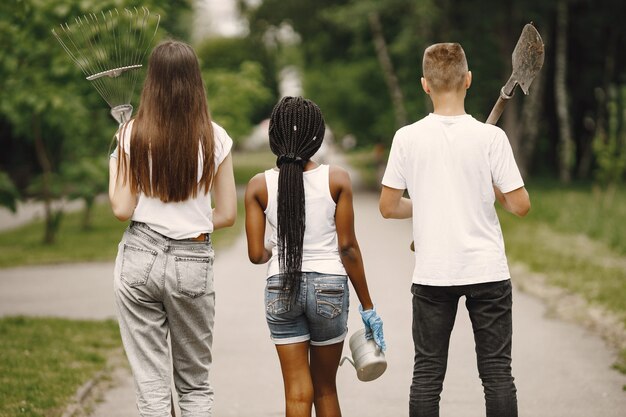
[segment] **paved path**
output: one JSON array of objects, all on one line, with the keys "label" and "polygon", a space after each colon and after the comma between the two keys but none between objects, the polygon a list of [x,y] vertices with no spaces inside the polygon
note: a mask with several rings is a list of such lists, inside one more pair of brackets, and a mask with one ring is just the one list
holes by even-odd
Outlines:
[{"label": "paved path", "polygon": [[[519,291],[514,294],[514,371],[518,388],[520,415],[536,417],[622,417],[626,408],[626,394],[622,390],[626,377],[610,369],[615,356],[600,339],[577,326],[546,318],[544,305]],[[283,415],[283,389],[277,358],[269,338],[263,314],[264,267],[250,264],[246,259],[245,241],[242,236],[232,248],[217,254],[216,269],[217,310],[212,378],[216,391],[215,417],[268,417]],[[357,232],[364,255],[372,295],[385,322],[385,331],[388,347],[388,370],[380,379],[367,383],[359,382],[349,364],[339,369],[338,383],[344,416],[377,417],[407,416],[408,390],[412,366],[410,277],[412,258],[407,248],[410,241],[410,223],[406,221],[385,221],[378,215],[376,195],[359,195],[356,200]],[[101,318],[114,316],[111,285],[112,263],[21,268],[0,270],[0,315],[15,314],[51,315],[78,318]],[[465,309],[461,305],[452,338],[449,364],[441,406],[441,417],[471,417],[484,415],[482,392],[476,369],[471,328]],[[127,373],[123,371],[116,376],[119,386],[108,392],[103,403],[93,412],[95,417],[136,417],[132,384]],[[350,334],[359,328],[358,301],[354,296],[350,310]]]}]

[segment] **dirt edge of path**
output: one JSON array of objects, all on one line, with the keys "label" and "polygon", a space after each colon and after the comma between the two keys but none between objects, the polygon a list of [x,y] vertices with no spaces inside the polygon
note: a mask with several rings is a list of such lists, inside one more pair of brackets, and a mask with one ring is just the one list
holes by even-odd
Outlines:
[{"label": "dirt edge of path", "polygon": [[579,324],[602,337],[610,347],[616,350],[626,350],[626,330],[621,317],[614,313],[600,306],[590,303],[581,296],[565,289],[548,284],[545,274],[533,272],[526,265],[514,262],[511,266],[513,281],[521,291],[528,293],[542,300],[546,306],[548,316]]}]

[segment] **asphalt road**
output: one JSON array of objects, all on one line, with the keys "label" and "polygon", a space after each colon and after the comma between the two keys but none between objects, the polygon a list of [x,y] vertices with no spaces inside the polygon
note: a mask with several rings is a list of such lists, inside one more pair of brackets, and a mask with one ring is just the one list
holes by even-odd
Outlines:
[{"label": "asphalt road", "polygon": [[[611,369],[616,353],[606,347],[601,339],[580,327],[546,317],[544,304],[516,290],[514,296],[514,333],[513,370],[517,385],[520,416],[540,417],[623,417],[626,409],[625,376]],[[264,320],[263,293],[265,267],[249,264],[243,235],[230,249],[218,253],[215,265],[217,304],[212,381],[216,391],[215,417],[260,417],[281,416],[283,412],[283,391],[278,360]],[[385,324],[388,370],[376,381],[365,383],[358,381],[354,369],[347,363],[339,370],[338,386],[344,416],[375,417],[408,415],[408,391],[412,367],[410,275],[413,261],[408,248],[411,237],[410,222],[385,220],[378,214],[376,195],[358,194],[355,201],[356,225],[372,295]],[[92,263],[86,264],[20,268],[0,270],[0,315],[20,314],[88,318],[114,317],[112,293],[112,263]],[[441,417],[484,416],[484,400],[476,368],[472,332],[465,308],[461,304],[451,342],[449,363],[441,404]],[[103,401],[93,412],[94,417],[137,417],[131,378],[126,370],[119,370],[115,377],[117,386],[106,393]],[[357,310],[358,301],[353,294],[350,309],[350,334],[361,327]]]}]

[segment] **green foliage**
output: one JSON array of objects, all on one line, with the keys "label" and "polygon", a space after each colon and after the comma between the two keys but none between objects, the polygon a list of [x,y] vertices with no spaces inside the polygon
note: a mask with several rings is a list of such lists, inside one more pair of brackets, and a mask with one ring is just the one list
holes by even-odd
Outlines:
[{"label": "green foliage", "polygon": [[206,85],[212,115],[218,123],[222,124],[231,135],[237,140],[248,134],[252,126],[267,118],[276,99],[277,91],[276,69],[273,58],[262,43],[252,38],[238,37],[219,37],[205,39],[196,48]]},{"label": "green foliage", "polygon": [[[60,166],[76,163],[86,156],[91,157],[104,152],[116,128],[109,116],[106,104],[51,34],[51,29],[80,16],[116,8],[134,7],[135,3],[128,0],[85,0],[78,2],[60,2],[53,0],[23,0],[0,2],[0,42],[3,46],[0,52],[0,89],[2,96],[0,103],[0,124],[3,134],[0,138],[0,147],[12,149],[0,156],[0,167],[8,171],[32,195],[46,202],[63,194]],[[161,33],[174,27],[177,16],[190,8],[191,0],[146,0],[142,5],[148,7],[152,13],[163,15]],[[62,216],[48,209],[47,214],[45,241],[52,242]],[[31,162],[37,154],[38,165]]]},{"label": "green foliage", "polygon": [[7,173],[0,171],[0,207],[5,207],[14,212],[16,211],[16,205],[19,198],[19,193],[17,189],[11,180]]},{"label": "green foliage", "polygon": [[0,417],[23,417],[60,416],[64,408],[77,389],[105,367],[106,361],[111,352],[121,346],[118,325],[113,321],[78,321],[48,318],[7,317],[0,319],[0,396]]},{"label": "green foliage", "polygon": [[211,113],[214,120],[225,128],[237,143],[253,128],[253,116],[257,108],[267,106],[273,99],[273,95],[263,82],[263,75],[261,65],[255,62],[247,61],[241,64],[237,71],[218,69],[203,71],[203,77],[205,81]]},{"label": "green foliage", "polygon": [[536,271],[545,273],[550,283],[573,291],[593,302],[599,303],[621,315],[626,323],[626,265],[623,257],[626,252],[626,193],[619,189],[616,194],[616,204],[606,207],[599,204],[587,184],[565,188],[554,182],[542,183],[532,183],[527,186],[533,206],[527,218],[521,220],[507,213],[499,213],[506,244],[507,253],[511,259],[525,263]]},{"label": "green foliage", "polygon": [[84,157],[76,163],[65,165],[62,170],[62,174],[65,185],[65,193],[70,200],[75,199],[79,199],[84,201],[85,205],[83,221],[83,228],[87,229],[91,227],[91,221],[92,211],[95,200],[98,195],[106,193],[108,189],[108,158],[104,157],[92,158],[88,157]]},{"label": "green foliage", "polygon": [[[386,91],[383,78],[379,70],[378,64],[374,58],[353,63],[337,62],[330,63],[323,68],[310,69],[304,73],[304,87],[308,97],[315,101],[322,109],[325,119],[338,138],[346,134],[351,133],[357,136],[359,143],[390,139],[393,131],[394,118],[392,112],[388,110],[391,106],[389,95],[380,91]],[[385,109],[381,108],[384,103]]]},{"label": "green foliage", "polygon": [[597,127],[592,146],[596,159],[597,168],[595,172],[595,180],[601,187],[605,188],[618,185],[622,182],[626,168],[626,85],[622,85],[618,87],[611,87],[608,92],[608,99],[606,105],[606,111],[607,115],[606,128],[602,123]]}]

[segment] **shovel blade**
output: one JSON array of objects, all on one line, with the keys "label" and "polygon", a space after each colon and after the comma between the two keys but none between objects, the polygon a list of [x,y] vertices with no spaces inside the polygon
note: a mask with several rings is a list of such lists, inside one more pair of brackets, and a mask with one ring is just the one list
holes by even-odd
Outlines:
[{"label": "shovel blade", "polygon": [[513,69],[511,78],[522,90],[527,95],[531,84],[543,65],[545,53],[542,39],[535,27],[531,24],[526,24],[518,41],[512,55],[512,65]]}]

